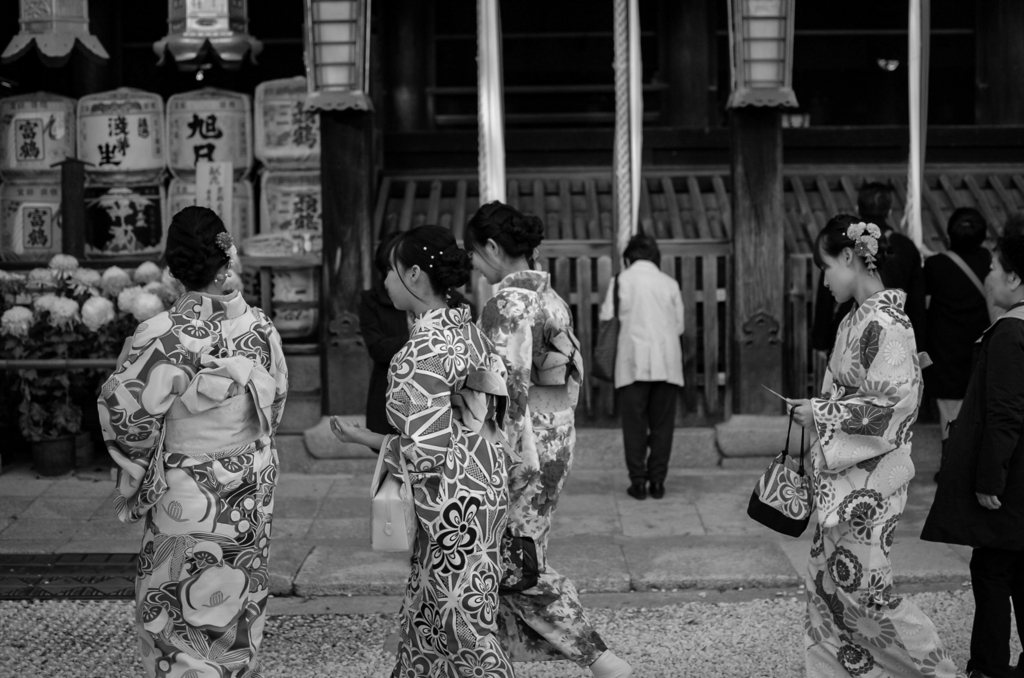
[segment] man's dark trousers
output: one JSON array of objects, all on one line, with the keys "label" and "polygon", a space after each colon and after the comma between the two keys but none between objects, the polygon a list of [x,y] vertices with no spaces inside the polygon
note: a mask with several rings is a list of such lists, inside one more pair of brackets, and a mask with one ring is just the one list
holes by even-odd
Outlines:
[{"label": "man's dark trousers", "polygon": [[638,381],[618,389],[619,405],[621,416],[627,469],[631,480],[635,482],[648,481],[662,484],[666,478],[671,450],[675,419],[675,409],[678,386],[664,381],[648,382]]},{"label": "man's dark trousers", "polygon": [[970,647],[971,657],[967,666],[968,672],[978,670],[992,678],[1001,678],[1012,675],[1010,664],[1010,634],[1011,598],[1019,637],[1024,631],[1024,552],[987,548],[975,548],[972,553],[970,565],[973,592],[976,604]]}]

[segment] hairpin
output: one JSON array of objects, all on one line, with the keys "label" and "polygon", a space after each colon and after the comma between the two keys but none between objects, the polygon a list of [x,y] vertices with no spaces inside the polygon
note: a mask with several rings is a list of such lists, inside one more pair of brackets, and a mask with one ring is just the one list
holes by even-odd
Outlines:
[{"label": "hairpin", "polygon": [[878,226],[872,223],[860,222],[849,226],[846,232],[846,236],[855,242],[854,253],[863,258],[869,271],[876,271],[876,255],[878,251],[881,232]]},{"label": "hairpin", "polygon": [[232,236],[227,231],[218,233],[215,239],[216,244],[222,249],[225,254],[230,256],[230,250],[234,245]]}]

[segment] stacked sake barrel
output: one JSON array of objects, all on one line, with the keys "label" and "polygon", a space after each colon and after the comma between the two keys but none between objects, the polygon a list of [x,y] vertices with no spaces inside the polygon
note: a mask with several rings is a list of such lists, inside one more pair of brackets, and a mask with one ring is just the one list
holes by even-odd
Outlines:
[{"label": "stacked sake barrel", "polygon": [[166,237],[165,191],[163,184],[166,160],[164,105],[160,95],[130,88],[119,89],[88,95],[79,100],[77,110],[77,133],[79,158],[86,162],[86,256],[90,258],[155,257],[161,255]]},{"label": "stacked sake barrel", "polygon": [[205,196],[197,196],[197,164],[202,161],[231,163],[231,215],[224,225],[239,244],[254,233],[254,203],[252,183],[247,179],[253,167],[252,122],[252,108],[250,96],[235,92],[210,88],[173,95],[167,101],[168,166],[173,176],[168,189],[168,217],[192,204],[208,205]]},{"label": "stacked sake barrel", "polygon": [[60,167],[54,165],[68,158],[74,158],[76,151],[75,116],[75,100],[65,97],[42,92],[0,99],[0,176],[4,180],[0,192],[0,260],[45,261],[62,249]]},{"label": "stacked sake barrel", "polygon": [[[305,77],[263,82],[256,88],[255,102],[256,156],[263,164],[260,182],[260,234],[245,242],[246,253],[263,256],[306,254],[320,254],[322,250],[322,201],[319,170],[320,156],[319,114],[309,108]],[[299,269],[276,269],[273,274],[273,302],[315,302],[319,295],[313,268]],[[318,312],[312,308],[289,308],[274,312],[274,324],[284,337],[306,337],[316,329]]]}]

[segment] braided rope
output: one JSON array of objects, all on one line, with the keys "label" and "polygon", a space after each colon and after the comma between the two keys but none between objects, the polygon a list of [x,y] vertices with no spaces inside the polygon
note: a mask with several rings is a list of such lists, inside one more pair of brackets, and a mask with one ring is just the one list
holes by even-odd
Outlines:
[{"label": "braided rope", "polygon": [[617,206],[617,219],[616,238],[619,251],[623,251],[634,229],[633,221],[631,159],[630,114],[629,24],[629,0],[614,0],[614,64],[615,86],[615,130],[614,165]]},{"label": "braided rope", "polygon": [[478,160],[481,204],[494,200],[506,200],[504,162],[503,122],[500,17],[497,0],[477,0],[478,33]]}]

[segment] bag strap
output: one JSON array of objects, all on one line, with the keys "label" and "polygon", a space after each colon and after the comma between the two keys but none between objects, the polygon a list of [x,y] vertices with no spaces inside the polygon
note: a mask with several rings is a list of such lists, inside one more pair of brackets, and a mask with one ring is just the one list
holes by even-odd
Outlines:
[{"label": "bag strap", "polygon": [[618,282],[620,274],[616,274],[613,283],[613,293],[614,315],[615,320],[620,320],[620,302],[618,288]]},{"label": "bag strap", "polygon": [[958,254],[952,251],[943,252],[952,262],[956,264],[969,279],[982,296],[987,299],[985,288],[983,283],[974,272]]},{"label": "bag strap", "polygon": [[790,408],[788,427],[787,432],[786,443],[782,454],[786,457],[789,453],[791,432],[794,419],[794,414],[792,408]]},{"label": "bag strap", "polygon": [[799,468],[798,472],[800,476],[805,476],[804,456],[805,458],[805,428],[801,426],[800,458]]}]

